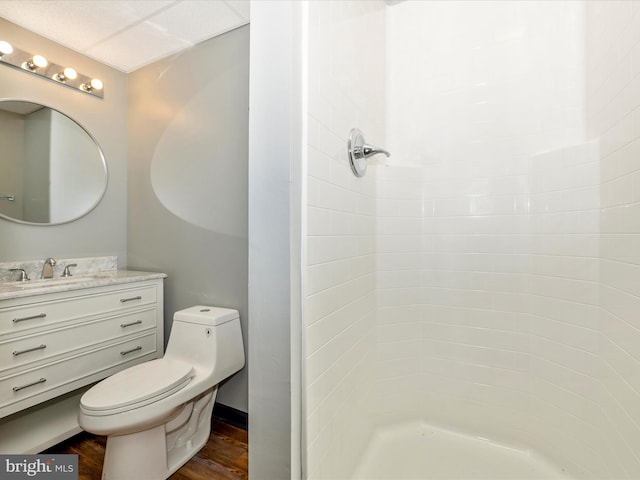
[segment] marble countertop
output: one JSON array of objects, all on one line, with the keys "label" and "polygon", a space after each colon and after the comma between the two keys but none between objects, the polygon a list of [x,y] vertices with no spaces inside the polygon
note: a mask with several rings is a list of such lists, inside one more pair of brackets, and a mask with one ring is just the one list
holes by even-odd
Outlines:
[{"label": "marble countertop", "polygon": [[25,282],[13,281],[0,283],[0,300],[4,300],[77,290],[88,288],[122,284],[147,280],[166,278],[166,274],[160,273],[126,270],[110,270],[91,273],[80,274],[66,278],[56,277],[52,279],[40,280],[33,280]]}]

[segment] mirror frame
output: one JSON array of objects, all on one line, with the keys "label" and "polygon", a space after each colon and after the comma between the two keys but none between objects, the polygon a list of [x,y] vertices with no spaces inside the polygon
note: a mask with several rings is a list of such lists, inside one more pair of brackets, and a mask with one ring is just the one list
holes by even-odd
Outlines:
[{"label": "mirror frame", "polygon": [[104,186],[96,200],[91,206],[87,208],[85,212],[68,220],[57,222],[41,223],[28,221],[14,218],[0,213],[0,218],[13,222],[25,225],[37,226],[44,227],[61,225],[75,221],[89,214],[95,209],[105,196],[109,182],[109,174],[108,167],[104,153],[94,136],[80,123],[76,119],[54,107],[39,102],[16,98],[8,98],[0,97],[0,105],[5,102],[20,102],[36,104],[57,112],[66,117],[77,125],[89,137],[96,147],[99,154],[99,158],[104,171]]}]

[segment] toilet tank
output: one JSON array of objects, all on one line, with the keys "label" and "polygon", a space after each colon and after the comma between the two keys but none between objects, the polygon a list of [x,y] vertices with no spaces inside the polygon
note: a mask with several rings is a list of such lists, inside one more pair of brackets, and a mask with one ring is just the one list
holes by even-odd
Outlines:
[{"label": "toilet tank", "polygon": [[174,317],[174,321],[182,321],[186,322],[212,326],[217,326],[235,319],[239,319],[239,314],[238,310],[209,306],[198,305],[175,312]]},{"label": "toilet tank", "polygon": [[174,319],[166,351],[165,358],[175,358],[189,363],[195,367],[197,376],[210,376],[214,384],[240,370],[245,365],[245,358],[238,310],[217,307],[197,305],[174,313]]}]

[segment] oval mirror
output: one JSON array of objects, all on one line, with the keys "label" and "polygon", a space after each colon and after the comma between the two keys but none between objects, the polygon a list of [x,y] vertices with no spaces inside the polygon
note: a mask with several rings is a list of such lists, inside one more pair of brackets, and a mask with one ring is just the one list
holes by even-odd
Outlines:
[{"label": "oval mirror", "polygon": [[0,100],[0,143],[2,150],[0,161],[0,217],[21,223],[43,225],[59,224],[76,220],[91,211],[103,197],[107,184],[107,167],[102,151],[90,134],[71,118],[51,108],[31,102],[12,100]]}]

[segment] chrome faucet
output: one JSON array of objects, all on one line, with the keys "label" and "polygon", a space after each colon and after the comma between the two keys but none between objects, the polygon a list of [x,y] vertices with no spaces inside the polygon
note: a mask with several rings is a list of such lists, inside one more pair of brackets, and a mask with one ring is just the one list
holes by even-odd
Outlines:
[{"label": "chrome faucet", "polygon": [[41,275],[41,279],[48,279],[53,278],[53,267],[56,263],[56,259],[49,257],[44,262],[44,263]]}]

